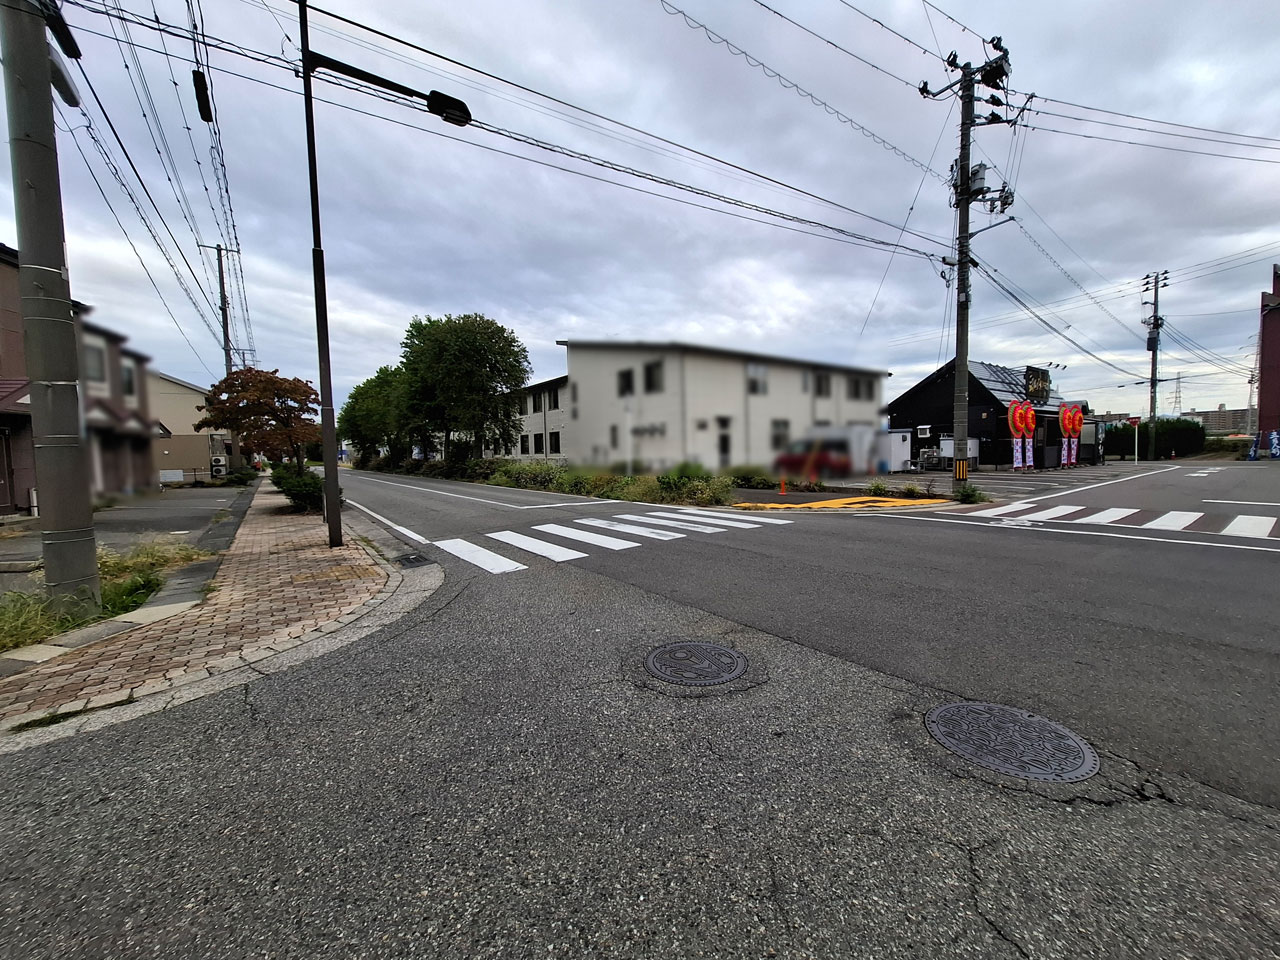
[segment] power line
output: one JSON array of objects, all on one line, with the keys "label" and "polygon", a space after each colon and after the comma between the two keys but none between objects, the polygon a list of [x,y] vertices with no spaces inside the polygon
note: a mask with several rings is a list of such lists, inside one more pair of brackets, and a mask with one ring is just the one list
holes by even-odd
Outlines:
[{"label": "power line", "polygon": [[1027,111],[1034,114],[1117,128],[1150,133],[1156,135],[1214,143],[1221,145],[1263,150],[1280,151],[1280,146],[1272,146],[1256,143],[1242,143],[1237,140],[1225,140],[1221,138],[1163,130],[1150,127],[1089,118],[1035,108],[1031,108]]},{"label": "power line", "polygon": [[918,85],[855,53],[764,3],[763,0],[752,0],[759,6],[770,13],[791,24],[814,38],[872,69],[914,90]]},{"label": "power line", "polygon": [[1224,154],[1179,147],[1170,145],[1147,143],[1073,131],[1069,131],[1036,125],[1024,124],[1024,129],[1033,130],[1077,137],[1085,139],[1104,141],[1196,155],[1270,164],[1280,164],[1280,160]]},{"label": "power line", "polygon": [[854,5],[847,0],[837,0],[844,6],[880,27],[926,55],[934,57],[940,60],[945,60],[940,53],[936,53],[887,25]]},{"label": "power line", "polygon": [[1221,130],[1193,125],[1155,119],[1098,107],[1089,106],[1037,94],[1036,99],[1069,107],[1086,110],[1143,122],[1192,130],[1246,139],[1260,140],[1280,144],[1280,138],[1267,137]]},{"label": "power line", "polygon": [[73,130],[72,140],[105,204],[138,261],[166,312],[198,361],[215,381],[218,378],[205,362],[189,338],[166,301],[155,279],[138,249],[111,203],[99,179]]},{"label": "power line", "polygon": [[702,32],[714,45],[721,45],[732,54],[742,58],[751,66],[762,71],[766,76],[776,80],[785,89],[792,90],[799,96],[810,101],[841,122],[860,132],[874,142],[920,169],[929,173],[941,182],[950,183],[949,179],[936,171],[842,112],[738,46],[729,41],[666,0],[659,0],[665,12],[673,16],[680,16],[690,29]]},{"label": "power line", "polygon": [[159,208],[125,145],[90,79],[84,69],[81,60],[75,60],[76,64],[114,138],[124,154],[125,158],[166,231],[169,235],[188,270],[210,309],[214,309],[208,294],[200,284],[199,279]]}]

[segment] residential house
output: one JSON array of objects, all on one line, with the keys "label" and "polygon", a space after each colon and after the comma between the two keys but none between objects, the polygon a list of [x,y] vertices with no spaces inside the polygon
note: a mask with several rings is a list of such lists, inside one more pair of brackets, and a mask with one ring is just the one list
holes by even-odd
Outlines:
[{"label": "residential house", "polygon": [[156,370],[150,370],[147,375],[147,390],[151,413],[164,428],[164,439],[158,439],[153,447],[153,458],[158,471],[183,471],[184,481],[210,478],[211,456],[227,456],[228,434],[211,429],[195,430],[193,425],[204,415],[198,408],[205,405],[209,388],[196,385]]}]

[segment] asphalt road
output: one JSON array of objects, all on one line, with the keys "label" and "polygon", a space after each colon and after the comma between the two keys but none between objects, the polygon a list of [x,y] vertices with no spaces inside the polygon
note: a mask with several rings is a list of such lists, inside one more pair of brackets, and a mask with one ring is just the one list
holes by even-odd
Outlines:
[{"label": "asphalt road", "polygon": [[[417,551],[444,565],[444,587],[365,640],[246,688],[0,759],[0,911],[6,954],[16,957],[1062,957],[1280,957],[1276,600],[1280,552],[1234,549],[1234,539],[1207,533],[1126,532],[966,518],[962,513],[786,515],[793,523],[727,528],[611,550],[534,527],[610,532],[582,521],[669,512],[649,505],[605,504],[524,491],[344,474],[346,496],[403,529],[385,552]],[[954,698],[1007,702],[1068,724],[1100,749],[1103,770],[1085,783],[1057,786],[1001,778],[947,754],[924,732],[923,713]],[[644,652],[675,638],[703,638],[737,647],[753,665],[740,682],[687,695],[642,673]],[[585,553],[558,563],[487,536],[508,531]],[[497,575],[438,544],[463,540],[522,565]],[[1189,498],[1139,478],[1076,495]],[[1238,482],[1280,491],[1278,471],[1242,481],[1212,475],[1192,493],[1212,500]]]}]

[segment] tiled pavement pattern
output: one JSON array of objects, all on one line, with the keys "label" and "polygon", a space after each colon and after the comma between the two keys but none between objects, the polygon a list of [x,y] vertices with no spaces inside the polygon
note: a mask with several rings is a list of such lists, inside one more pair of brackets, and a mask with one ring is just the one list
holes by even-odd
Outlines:
[{"label": "tiled pavement pattern", "polygon": [[364,549],[351,541],[339,549],[328,548],[325,525],[318,516],[281,513],[287,502],[279,492],[265,485],[259,490],[213,582],[214,591],[204,603],[169,618],[67,653],[25,672],[0,680],[0,730],[53,711],[68,712],[112,705],[238,668],[298,645],[309,631],[331,625],[334,629],[358,615],[354,612],[382,589],[387,575]]}]

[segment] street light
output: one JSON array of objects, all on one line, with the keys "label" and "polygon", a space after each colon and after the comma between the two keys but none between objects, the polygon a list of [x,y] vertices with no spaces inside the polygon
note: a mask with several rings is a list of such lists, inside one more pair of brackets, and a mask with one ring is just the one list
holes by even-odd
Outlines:
[{"label": "street light", "polygon": [[312,83],[312,75],[316,69],[326,69],[399,94],[426,102],[428,111],[455,125],[464,126],[471,122],[471,113],[464,102],[437,91],[425,93],[376,75],[349,64],[310,50],[306,0],[298,0],[305,119],[313,245],[312,255],[321,405],[322,457],[324,468],[324,503],[330,548],[343,544],[337,471],[337,447],[331,371],[324,258],[319,205]]}]

